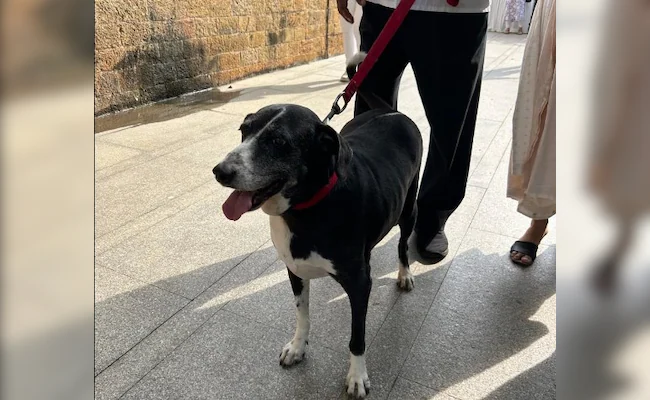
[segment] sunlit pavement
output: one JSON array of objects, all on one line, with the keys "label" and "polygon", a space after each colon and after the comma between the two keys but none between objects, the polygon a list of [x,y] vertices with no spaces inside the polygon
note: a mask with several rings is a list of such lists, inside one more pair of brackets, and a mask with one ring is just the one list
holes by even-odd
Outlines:
[{"label": "sunlit pavement", "polygon": [[[350,312],[345,293],[332,279],[315,280],[311,287],[311,335],[305,361],[292,369],[282,369],[277,362],[282,346],[291,339],[295,322],[293,297],[283,264],[278,261],[270,240],[267,216],[261,212],[248,213],[235,223],[222,216],[221,205],[230,192],[215,183],[211,169],[241,138],[237,129],[244,116],[270,103],[294,103],[307,106],[323,117],[344,85],[338,81],[344,69],[344,58],[340,56],[289,69],[265,74],[219,88],[235,97],[227,102],[173,103],[160,115],[155,109],[140,123],[96,134],[96,289],[95,366],[97,399],[344,399],[344,379],[347,373]],[[511,244],[524,232],[530,221],[516,212],[516,203],[505,198],[512,119],[525,36],[490,34],[469,182],[464,202],[446,225],[451,247],[449,256],[442,263],[428,267],[414,262],[415,290],[402,294],[396,288],[397,239],[395,230],[375,249],[371,263],[374,282],[368,313],[366,342],[372,399],[555,399],[555,219],[533,265],[525,270],[510,263],[508,255]],[[406,71],[402,83],[398,108],[419,124],[426,144],[429,130],[411,70]],[[337,130],[352,117],[352,106],[331,123]]]}]

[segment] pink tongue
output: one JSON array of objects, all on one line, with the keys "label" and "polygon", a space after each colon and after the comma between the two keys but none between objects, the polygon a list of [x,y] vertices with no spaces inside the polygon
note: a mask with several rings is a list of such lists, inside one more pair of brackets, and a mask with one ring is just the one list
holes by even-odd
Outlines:
[{"label": "pink tongue", "polygon": [[248,192],[235,190],[228,198],[224,203],[222,207],[225,216],[229,219],[235,221],[239,219],[243,214],[249,211],[252,207],[252,200],[253,192]]}]

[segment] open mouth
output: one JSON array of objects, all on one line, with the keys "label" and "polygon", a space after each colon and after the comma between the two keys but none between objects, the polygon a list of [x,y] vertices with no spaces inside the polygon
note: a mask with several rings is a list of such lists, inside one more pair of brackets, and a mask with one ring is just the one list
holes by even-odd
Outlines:
[{"label": "open mouth", "polygon": [[264,202],[274,195],[279,192],[284,185],[285,181],[283,180],[278,180],[265,187],[254,191],[250,191],[234,190],[224,203],[222,207],[225,216],[230,220],[237,221],[244,213],[255,210],[261,206]]}]

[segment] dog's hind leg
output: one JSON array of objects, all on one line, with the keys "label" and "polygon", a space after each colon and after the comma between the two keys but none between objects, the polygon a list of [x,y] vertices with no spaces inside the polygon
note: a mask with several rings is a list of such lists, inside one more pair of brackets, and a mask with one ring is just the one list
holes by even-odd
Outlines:
[{"label": "dog's hind leg", "polygon": [[400,232],[400,237],[398,245],[398,255],[399,259],[398,266],[398,277],[397,284],[400,289],[407,291],[413,290],[414,285],[413,276],[410,270],[408,255],[408,240],[413,231],[417,216],[417,203],[416,201],[418,189],[418,180],[419,174],[417,174],[410,186],[407,195],[403,210],[399,220]]},{"label": "dog's hind leg", "polygon": [[287,269],[289,276],[292,289],[295,297],[296,313],[296,321],[297,319],[296,330],[293,339],[285,345],[280,355],[280,365],[287,366],[299,363],[304,357],[308,340],[310,326],[309,313],[309,280],[304,280],[300,278]]}]

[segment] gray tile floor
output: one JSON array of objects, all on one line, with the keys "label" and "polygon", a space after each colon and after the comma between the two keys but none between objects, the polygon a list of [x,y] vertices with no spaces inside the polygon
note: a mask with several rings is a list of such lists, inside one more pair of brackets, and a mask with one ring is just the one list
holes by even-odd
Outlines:
[{"label": "gray tile floor", "polygon": [[[245,115],[269,103],[288,102],[304,105],[325,116],[335,96],[345,86],[338,82],[345,61],[340,56],[234,83],[222,91],[242,91],[230,103],[210,105],[181,117],[96,134],[96,399],[344,399],[344,378],[347,371],[350,310],[342,289],[331,279],[313,281],[311,300],[312,332],[306,360],[292,370],[278,366],[279,349],[291,338],[294,325],[293,297],[283,265],[278,260],[269,239],[268,220],[261,212],[247,214],[235,224],[224,219],[220,207],[229,192],[215,183],[210,169],[240,140],[236,129]],[[374,249],[372,263],[374,283],[367,320],[368,365],[374,399],[555,399],[555,230],[554,219],[534,267],[522,270],[508,261],[509,245],[526,229],[528,221],[516,212],[516,204],[504,197],[513,111],[525,36],[489,34],[485,74],[468,189],[466,198],[447,226],[452,249],[448,258],[436,266],[413,265],[417,288],[407,295],[396,291],[396,231],[392,232]],[[411,70],[403,78],[399,108],[418,123],[427,142],[428,129]],[[352,117],[351,108],[332,122],[337,129]]]}]

